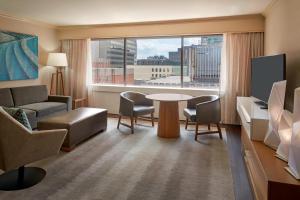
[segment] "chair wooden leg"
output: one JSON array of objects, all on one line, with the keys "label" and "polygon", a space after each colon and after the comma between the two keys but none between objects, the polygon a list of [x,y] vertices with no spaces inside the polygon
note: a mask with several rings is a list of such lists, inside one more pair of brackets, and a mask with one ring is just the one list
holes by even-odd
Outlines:
[{"label": "chair wooden leg", "polygon": [[130,117],[131,121],[131,132],[133,135],[134,131],[134,117]]},{"label": "chair wooden leg", "polygon": [[197,141],[198,129],[198,127],[199,125],[197,121],[196,123],[195,136],[195,141]]},{"label": "chair wooden leg", "polygon": [[121,115],[119,115],[118,123],[117,128],[118,130],[119,128],[119,127],[121,120]]},{"label": "chair wooden leg", "polygon": [[154,113],[151,113],[151,118],[153,128],[154,126]]},{"label": "chair wooden leg", "polygon": [[188,125],[188,118],[186,118],[185,129],[187,129]]},{"label": "chair wooden leg", "polygon": [[210,132],[211,128],[211,125],[209,123],[208,125],[208,129]]},{"label": "chair wooden leg", "polygon": [[217,127],[219,134],[220,139],[222,140],[222,134],[221,130],[220,125],[221,124],[217,123]]},{"label": "chair wooden leg", "polygon": [[137,122],[137,117],[135,117],[135,125]]}]

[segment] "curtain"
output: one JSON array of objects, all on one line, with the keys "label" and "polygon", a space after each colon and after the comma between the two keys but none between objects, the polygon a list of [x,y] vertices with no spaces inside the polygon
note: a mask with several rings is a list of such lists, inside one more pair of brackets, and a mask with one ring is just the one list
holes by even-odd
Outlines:
[{"label": "curtain", "polygon": [[251,58],[262,56],[264,53],[264,34],[259,32],[260,33],[228,33],[224,35],[224,52],[222,61],[223,61],[221,69],[221,93],[222,99],[221,103],[222,107],[222,122],[226,124],[238,124],[238,119],[236,111],[236,96],[250,96],[251,65]]},{"label": "curtain", "polygon": [[89,39],[74,39],[70,40],[61,40],[61,52],[66,53],[68,61],[68,66],[66,69],[66,90],[65,94],[71,96],[75,99],[87,98],[87,81],[89,62],[90,62],[89,57],[90,52],[89,51]]}]

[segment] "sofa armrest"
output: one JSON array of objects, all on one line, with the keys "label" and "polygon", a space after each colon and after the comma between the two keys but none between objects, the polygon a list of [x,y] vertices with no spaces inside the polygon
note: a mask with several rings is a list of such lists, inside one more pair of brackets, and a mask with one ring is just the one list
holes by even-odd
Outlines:
[{"label": "sofa armrest", "polygon": [[72,97],[70,96],[65,96],[53,95],[49,95],[48,97],[48,101],[51,102],[57,102],[66,103],[67,105],[67,111],[73,110],[72,109]]}]

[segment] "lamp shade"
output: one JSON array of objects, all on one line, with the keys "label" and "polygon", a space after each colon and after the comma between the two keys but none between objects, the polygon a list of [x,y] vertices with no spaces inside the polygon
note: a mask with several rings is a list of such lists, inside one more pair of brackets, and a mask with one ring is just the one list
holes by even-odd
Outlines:
[{"label": "lamp shade", "polygon": [[48,66],[63,67],[67,67],[68,65],[67,58],[65,53],[49,53],[47,63]]}]

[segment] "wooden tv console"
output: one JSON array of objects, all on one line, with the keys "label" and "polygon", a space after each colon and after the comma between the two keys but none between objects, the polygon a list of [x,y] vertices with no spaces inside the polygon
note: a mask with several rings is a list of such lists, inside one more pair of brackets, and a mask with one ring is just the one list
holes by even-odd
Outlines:
[{"label": "wooden tv console", "polygon": [[[264,135],[263,132],[266,126],[264,124],[269,122],[265,114],[266,110],[262,110],[261,113],[252,113],[255,109],[257,112],[257,106],[250,97],[238,97],[237,104],[237,108],[241,121],[242,126],[241,128],[242,150],[244,157],[255,198],[258,200],[293,200],[300,199],[300,182],[293,177],[283,168],[287,166],[287,163],[275,157],[275,151],[265,145],[263,141],[253,140],[253,134],[262,139]],[[252,131],[259,130],[261,128],[261,135]],[[247,104],[251,102],[251,105]],[[262,126],[260,127],[254,127],[256,126]]]}]

